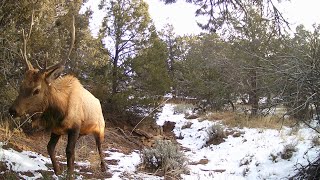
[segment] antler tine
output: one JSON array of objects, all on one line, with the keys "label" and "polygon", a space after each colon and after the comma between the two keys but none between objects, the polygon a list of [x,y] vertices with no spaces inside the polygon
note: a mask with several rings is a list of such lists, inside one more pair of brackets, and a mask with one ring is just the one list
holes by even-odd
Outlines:
[{"label": "antler tine", "polygon": [[46,58],[44,64],[45,65],[44,69],[46,70],[47,69],[48,57],[48,53],[46,53]]},{"label": "antler tine", "polygon": [[56,64],[46,68],[45,71],[49,71],[57,68],[65,65],[66,64],[66,60],[64,60],[60,61],[60,62]]},{"label": "antler tine", "polygon": [[38,69],[42,71],[43,69],[44,68],[40,66],[38,60],[36,60],[36,64]]},{"label": "antler tine", "polygon": [[40,66],[38,61],[36,59],[36,62],[37,66],[40,71],[45,72],[47,69],[48,53],[47,51],[46,54],[44,61],[44,67],[42,67]]},{"label": "antler tine", "polygon": [[72,28],[71,33],[72,37],[71,44],[68,54],[67,58],[68,60],[70,56],[73,48],[74,47],[75,37],[75,18],[73,14],[72,19]]},{"label": "antler tine", "polygon": [[20,48],[20,52],[25,62],[26,66],[28,69],[29,70],[30,70],[34,69],[31,63],[30,62],[29,60],[28,62],[26,50],[27,48],[26,49],[27,43],[27,38],[25,34],[24,29],[22,29],[23,41],[23,53],[21,49]]}]

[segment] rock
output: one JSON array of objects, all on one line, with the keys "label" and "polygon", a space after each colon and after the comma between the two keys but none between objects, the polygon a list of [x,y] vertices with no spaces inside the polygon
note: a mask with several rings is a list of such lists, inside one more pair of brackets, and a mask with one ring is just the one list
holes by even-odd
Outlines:
[{"label": "rock", "polygon": [[175,122],[165,121],[163,127],[162,125],[163,131],[163,132],[167,133],[165,132],[171,132],[174,128],[176,123]]}]

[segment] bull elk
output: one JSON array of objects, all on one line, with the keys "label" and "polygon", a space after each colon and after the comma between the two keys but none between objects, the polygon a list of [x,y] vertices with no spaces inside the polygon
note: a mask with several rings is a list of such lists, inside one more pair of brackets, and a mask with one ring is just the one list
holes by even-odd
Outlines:
[{"label": "bull elk", "polygon": [[[74,172],[75,146],[79,137],[89,134],[93,134],[95,139],[97,148],[101,159],[101,167],[102,171],[106,171],[106,167],[103,156],[101,145],[104,140],[104,135],[105,123],[101,108],[100,101],[92,95],[89,91],[84,88],[76,77],[69,75],[61,76],[66,60],[63,60],[53,66],[41,68],[42,67],[34,68],[25,56],[24,61],[27,68],[24,78],[20,86],[19,94],[8,111],[13,118],[31,115],[32,124],[37,123],[51,131],[51,136],[47,147],[48,153],[52,162],[55,174],[59,175],[61,172],[55,156],[55,148],[58,141],[62,135],[68,135],[68,140],[66,150],[68,173],[68,177],[73,177]],[[73,26],[73,38],[71,47],[69,53],[69,57],[74,41],[74,23]]]}]

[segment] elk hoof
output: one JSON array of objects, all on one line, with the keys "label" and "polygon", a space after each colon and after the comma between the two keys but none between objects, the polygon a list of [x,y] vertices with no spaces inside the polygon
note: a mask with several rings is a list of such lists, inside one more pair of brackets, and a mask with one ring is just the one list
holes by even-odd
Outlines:
[{"label": "elk hoof", "polygon": [[67,173],[67,178],[65,179],[70,180],[74,180],[75,179],[75,175],[72,173]]},{"label": "elk hoof", "polygon": [[56,175],[61,175],[62,173],[62,172],[59,167],[55,168],[54,167],[54,171]]},{"label": "elk hoof", "polygon": [[106,172],[107,169],[105,163],[101,163],[101,170],[102,172]]}]

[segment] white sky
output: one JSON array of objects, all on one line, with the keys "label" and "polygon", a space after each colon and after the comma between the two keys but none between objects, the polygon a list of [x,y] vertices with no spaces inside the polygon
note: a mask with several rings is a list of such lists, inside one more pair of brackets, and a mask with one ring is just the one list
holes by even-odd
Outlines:
[{"label": "white sky", "polygon": [[193,4],[185,3],[185,0],[178,0],[178,2],[173,4],[164,5],[164,2],[160,2],[160,0],[143,0],[149,4],[149,12],[158,30],[162,29],[164,25],[168,23],[173,25],[175,30],[176,34],[180,35],[189,34],[197,34],[201,32],[201,30],[198,26],[196,22],[195,14],[196,8]]},{"label": "white sky", "polygon": [[311,30],[313,23],[320,24],[320,9],[319,11],[320,5],[320,1],[318,0],[291,0],[291,2],[283,2],[279,8],[283,13],[284,15],[292,25],[293,30],[292,28],[293,31],[297,25],[303,24],[307,29]]},{"label": "white sky", "polygon": [[[173,25],[177,35],[192,34],[197,34],[201,32],[201,29],[197,25],[195,15],[196,7],[191,4],[185,3],[185,0],[180,0],[176,3],[168,5],[164,5],[164,3],[159,0],[145,0],[149,5],[149,12],[158,30],[161,30],[165,24],[169,23]],[[296,26],[300,24],[304,24],[307,29],[311,29],[314,23],[320,24],[320,0],[292,0],[289,2],[282,2],[279,7],[284,16],[288,21],[291,25],[292,30],[294,31]],[[101,22],[104,14],[98,11],[97,5],[99,4],[100,0],[89,0],[88,4],[91,4],[91,8],[95,11],[92,22],[91,27],[93,34],[97,34]]]},{"label": "white sky", "polygon": [[[199,28],[196,23],[195,13],[196,7],[190,4],[185,3],[185,0],[178,0],[178,3],[173,4],[169,5],[164,5],[164,3],[157,0],[145,0],[149,5],[149,12],[158,30],[162,29],[163,25],[167,23],[173,24],[175,30],[178,35],[191,34],[196,34],[202,31]],[[312,29],[312,24],[316,23],[320,24],[320,0],[292,0],[289,2],[282,2],[279,7],[284,16],[288,21],[291,25],[293,31],[297,25],[302,24],[308,29]]]}]

